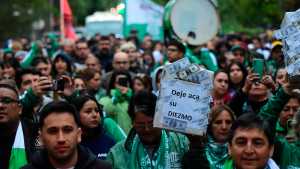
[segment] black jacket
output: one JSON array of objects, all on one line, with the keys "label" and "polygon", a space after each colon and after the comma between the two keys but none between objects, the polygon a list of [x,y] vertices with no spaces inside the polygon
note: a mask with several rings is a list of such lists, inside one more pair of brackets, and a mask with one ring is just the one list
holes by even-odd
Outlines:
[{"label": "black jacket", "polygon": [[182,161],[182,169],[210,169],[210,165],[205,153],[205,145],[207,141],[205,140],[207,139],[206,137],[194,136],[188,136],[189,138],[190,143],[189,147],[189,151],[184,154]]},{"label": "black jacket", "polygon": [[[99,160],[87,149],[82,147],[83,146],[78,146],[78,160],[76,164],[74,169],[110,169],[112,168],[110,164],[105,161]],[[46,151],[43,151],[36,153],[33,158],[31,163],[21,168],[24,169],[55,169],[51,164],[48,159],[47,153]]]},{"label": "black jacket", "polygon": [[[31,120],[26,118],[22,118],[21,121],[22,127],[23,129],[24,139],[26,154],[27,161],[31,161],[32,156],[36,150],[36,146],[38,133],[38,130],[35,123]],[[1,129],[0,133],[0,169],[4,169],[8,168],[11,152],[15,137],[16,133],[16,132],[9,135],[9,136],[4,135],[2,134],[8,131],[3,131],[3,129]]]}]

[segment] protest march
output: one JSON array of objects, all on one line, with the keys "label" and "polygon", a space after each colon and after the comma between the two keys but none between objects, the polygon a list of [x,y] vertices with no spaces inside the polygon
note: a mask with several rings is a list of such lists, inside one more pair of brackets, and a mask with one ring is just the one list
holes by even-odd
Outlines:
[{"label": "protest march", "polygon": [[[77,13],[75,2],[64,0],[49,0],[49,4],[56,5],[54,12],[47,16],[50,22],[58,22],[54,31],[44,31],[52,24],[42,24],[43,21],[32,24],[32,34],[25,36],[21,32],[12,32],[11,37],[0,33],[0,169],[296,169],[300,167],[300,6],[295,5],[296,10],[282,12],[281,24],[255,32],[224,31],[223,2],[211,0],[167,0],[163,1],[141,0],[130,0],[118,1],[118,6],[105,11],[94,11],[98,1],[88,2],[82,1],[82,6],[95,5],[88,13],[95,13],[85,17],[84,32],[78,32],[78,21],[74,19],[85,12]],[[12,5],[14,18],[19,16],[17,9],[19,2]],[[5,22],[0,19],[1,27],[5,27]],[[100,1],[104,4],[115,4],[112,2]]]}]

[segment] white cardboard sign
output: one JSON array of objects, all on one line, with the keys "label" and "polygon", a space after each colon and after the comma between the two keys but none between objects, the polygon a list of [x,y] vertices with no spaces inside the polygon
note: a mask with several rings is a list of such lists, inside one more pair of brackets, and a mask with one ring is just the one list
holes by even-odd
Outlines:
[{"label": "white cardboard sign", "polygon": [[211,99],[210,95],[211,89],[211,84],[198,84],[180,80],[171,79],[161,80],[161,86],[159,98],[157,102],[155,115],[154,120],[154,127],[163,128],[181,132],[186,133],[198,135],[205,135],[208,123],[208,114],[210,110],[210,103]]}]

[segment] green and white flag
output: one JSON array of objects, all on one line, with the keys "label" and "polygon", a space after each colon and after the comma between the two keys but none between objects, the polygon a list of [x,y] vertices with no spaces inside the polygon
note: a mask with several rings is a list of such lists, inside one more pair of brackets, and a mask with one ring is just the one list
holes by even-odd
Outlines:
[{"label": "green and white flag", "polygon": [[35,43],[33,43],[31,49],[23,59],[20,63],[21,67],[24,68],[28,68],[30,67],[33,60],[36,57],[38,49],[38,45]]},{"label": "green and white flag", "polygon": [[13,145],[11,152],[9,164],[9,169],[18,169],[23,166],[27,164],[27,160],[26,156],[25,145],[23,132],[22,125],[20,122],[17,129],[17,131]]},{"label": "green and white flag", "polygon": [[152,35],[153,39],[156,40],[163,40],[163,28],[162,30],[163,14],[164,9],[161,5],[156,4],[150,0],[125,0],[124,26],[123,30],[124,32],[125,37],[127,37],[132,29],[133,29],[137,30],[139,34],[138,33],[140,40],[145,34],[149,33],[148,34]]}]

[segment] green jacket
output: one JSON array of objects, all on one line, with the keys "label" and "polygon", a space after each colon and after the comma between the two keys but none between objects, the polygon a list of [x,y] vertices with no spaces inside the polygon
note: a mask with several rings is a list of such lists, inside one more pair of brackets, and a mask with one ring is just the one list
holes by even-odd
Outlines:
[{"label": "green jacket", "polygon": [[269,73],[271,73],[272,76],[275,77],[275,75],[279,66],[275,60],[271,59],[272,60],[268,60],[266,63],[267,69]]},{"label": "green jacket", "polygon": [[[299,168],[300,169],[300,140],[295,143],[288,143],[287,140],[279,136],[277,136],[275,140],[275,146],[273,159],[277,162],[281,169],[295,169]],[[281,110],[288,101],[290,97],[280,88],[278,92],[275,95],[275,97],[272,97],[270,101],[263,107],[259,114],[262,117],[270,121],[273,128],[275,128],[277,120],[281,111]]]},{"label": "green jacket", "polygon": [[276,135],[279,136],[286,136],[288,131],[287,132],[287,128],[282,126],[281,125],[279,121],[279,119],[276,124]]},{"label": "green jacket", "polygon": [[218,70],[218,66],[216,56],[211,52],[207,49],[206,48],[202,48],[200,52],[195,54],[194,54],[192,50],[187,47],[186,48],[186,55],[192,63],[195,63],[200,65],[204,65],[207,69],[212,71],[215,72]]},{"label": "green jacket", "polygon": [[107,95],[105,90],[102,88],[100,88],[95,95],[96,100],[99,102],[101,98],[105,97]]},{"label": "green jacket", "polygon": [[[147,153],[146,153],[143,156],[142,153],[136,153],[139,152],[134,147],[134,141],[127,141],[131,138],[128,136],[127,140],[120,142],[113,147],[108,154],[107,159],[112,165],[114,169],[166,169],[164,168],[173,169],[181,169],[181,161],[184,154],[188,149],[189,140],[183,135],[176,133],[172,132],[165,133],[167,131],[162,130],[167,136],[167,140],[168,149],[166,146],[160,147],[163,145],[162,140],[158,149],[154,153],[153,157],[150,162]],[[162,149],[167,150],[159,153],[165,154],[163,155],[170,161],[164,166],[158,166],[162,164],[160,159],[155,155]],[[143,147],[142,143],[139,142],[139,145]],[[128,144],[128,148],[124,147]],[[144,149],[145,153],[146,152],[148,151]]]},{"label": "green jacket", "polygon": [[20,94],[19,100],[20,98],[20,102],[22,105],[22,116],[25,117],[30,118],[30,119],[34,118],[34,108],[39,101],[41,101],[39,97],[35,95],[32,89],[33,88],[28,88],[21,96]]},{"label": "green jacket", "polygon": [[128,107],[129,103],[127,101],[119,102],[114,104],[111,97],[107,96],[100,99],[100,104],[104,105],[103,106],[103,110],[106,112],[107,116],[114,120],[125,132],[127,135],[132,127],[132,125],[131,120],[128,114]]}]

